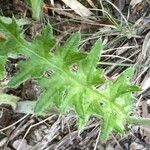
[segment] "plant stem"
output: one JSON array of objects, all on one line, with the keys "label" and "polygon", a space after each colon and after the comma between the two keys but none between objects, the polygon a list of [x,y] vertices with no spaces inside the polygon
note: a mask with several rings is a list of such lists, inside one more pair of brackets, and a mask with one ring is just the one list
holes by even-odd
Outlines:
[{"label": "plant stem", "polygon": [[150,118],[146,118],[136,117],[131,116],[133,117],[127,117],[126,120],[127,123],[132,124],[139,125],[150,126]]},{"label": "plant stem", "polygon": [[32,15],[33,19],[37,20],[38,22],[41,18],[42,14],[42,10],[43,0],[31,0],[32,11]]}]

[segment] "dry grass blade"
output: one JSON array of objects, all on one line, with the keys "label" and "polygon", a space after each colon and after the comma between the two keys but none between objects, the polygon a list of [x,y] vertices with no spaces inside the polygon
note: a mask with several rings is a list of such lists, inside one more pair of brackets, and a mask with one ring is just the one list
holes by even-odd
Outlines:
[{"label": "dry grass blade", "polygon": [[[113,8],[116,9],[116,11],[118,11],[118,13],[121,15],[122,18],[125,21],[126,25],[128,25],[128,22],[127,20],[118,7],[116,7],[116,5],[113,4],[111,1],[108,0],[105,0],[109,4],[112,5]],[[101,2],[101,0],[100,1]],[[102,6],[104,6],[102,5]],[[104,8],[104,7],[103,8]]]},{"label": "dry grass blade", "polygon": [[53,115],[39,122],[32,125],[28,128],[21,141],[19,145],[18,146],[17,150],[21,150],[21,147],[24,140],[29,132],[32,128],[41,124],[47,121],[48,120],[52,119],[55,115]]},{"label": "dry grass blade", "polygon": [[97,148],[100,136],[100,132],[101,133],[99,130],[98,134],[94,148],[94,150],[98,149]]},{"label": "dry grass blade", "polygon": [[62,0],[65,4],[73,10],[79,15],[83,17],[88,17],[92,15],[92,12],[80,3],[76,0],[70,0],[72,1],[68,0]]},{"label": "dry grass blade", "polygon": [[96,7],[92,1],[93,0],[86,0],[89,4],[91,6],[94,8],[96,8]]},{"label": "dry grass blade", "polygon": [[51,5],[54,6],[54,0],[50,0]]},{"label": "dry grass blade", "polygon": [[138,4],[142,2],[144,0],[131,0],[130,4],[133,8]]},{"label": "dry grass blade", "polygon": [[149,31],[145,37],[142,48],[142,53],[143,59],[146,59],[146,55],[148,58],[150,54],[150,33]]},{"label": "dry grass blade", "polygon": [[0,129],[0,132],[4,131],[14,126],[23,120],[30,115],[28,114],[26,114],[26,115],[14,123],[4,128]]},{"label": "dry grass blade", "polygon": [[144,79],[143,80],[141,84],[141,86],[143,90],[142,92],[145,91],[150,88],[150,83],[149,85],[150,81],[150,71],[147,71],[147,74],[146,74]]}]

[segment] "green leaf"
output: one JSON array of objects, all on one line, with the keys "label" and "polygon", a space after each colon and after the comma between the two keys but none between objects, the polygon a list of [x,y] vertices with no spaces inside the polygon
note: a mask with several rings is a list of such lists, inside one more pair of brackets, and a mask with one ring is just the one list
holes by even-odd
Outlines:
[{"label": "green leaf", "polygon": [[16,109],[17,103],[19,99],[20,98],[12,95],[9,95],[4,93],[0,93],[0,105],[4,104],[11,105],[14,110]]},{"label": "green leaf", "polygon": [[[28,79],[33,78],[41,77],[45,71],[51,67],[49,64],[51,63],[47,60],[51,57],[50,53],[50,49],[54,46],[55,42],[55,40],[52,35],[52,30],[50,25],[48,25],[46,26],[44,31],[43,32],[40,36],[36,37],[32,43],[30,43],[23,38],[22,30],[19,28],[14,18],[10,24],[7,24],[3,22],[0,20],[0,31],[6,35],[7,39],[7,41],[2,42],[2,44],[0,46],[0,56],[4,57],[5,56],[6,57],[8,53],[23,54],[27,57],[27,60],[20,63],[20,70],[12,80],[13,81],[10,81],[9,85],[13,87],[17,87],[20,84]],[[3,65],[4,63],[5,62],[1,63]]]},{"label": "green leaf", "polygon": [[140,88],[136,86],[132,85],[131,86],[131,81],[130,81],[133,75],[134,71],[132,68],[128,68],[121,74],[118,77],[115,81],[108,81],[107,87],[105,93],[106,91],[106,95],[110,98],[108,98],[110,101],[109,105],[105,106],[105,113],[103,117],[103,122],[101,138],[104,140],[106,140],[111,132],[113,130],[118,132],[119,133],[123,134],[124,132],[124,124],[126,116],[128,116],[134,109],[134,102],[135,98],[134,98],[132,93],[140,90]]},{"label": "green leaf", "polygon": [[48,24],[44,29],[44,30],[41,35],[38,35],[33,41],[31,45],[31,49],[39,55],[44,58],[48,58],[49,57],[48,53],[49,55],[51,48],[53,48],[53,46],[54,46],[56,42],[53,36],[53,33],[51,25]]},{"label": "green leaf", "polygon": [[14,18],[11,23],[3,22],[0,18],[0,32],[7,38],[0,41],[0,61],[0,67],[2,68],[0,71],[1,77],[3,77],[4,71],[4,66],[8,53],[22,54],[27,58],[19,63],[19,71],[14,76],[9,83],[9,86],[16,87],[25,81],[33,78],[39,81],[39,84],[43,90],[35,105],[34,114],[37,115],[45,115],[50,113],[52,109],[50,108],[56,108],[61,113],[68,113],[72,108],[76,112],[78,120],[78,125],[79,129],[83,129],[89,118],[93,115],[103,120],[101,139],[106,140],[112,131],[116,131],[122,134],[124,133],[124,122],[133,110],[134,102],[135,99],[132,93],[141,90],[136,86],[131,84],[131,79],[133,75],[134,71],[132,68],[126,70],[114,81],[107,80],[104,75],[104,71],[96,67],[99,60],[103,46],[102,41],[98,40],[92,48],[89,54],[83,54],[77,49],[80,44],[80,33],[75,33],[65,42],[63,46],[55,47],[55,52],[53,53],[52,51],[55,44],[55,39],[53,38],[51,26],[47,25],[42,33],[34,38],[32,42],[26,41],[24,37],[23,32],[19,27]]},{"label": "green leaf", "polygon": [[113,129],[111,119],[110,113],[109,113],[107,114],[106,114],[104,119],[103,122],[102,126],[101,131],[100,137],[102,141],[106,141],[109,136],[109,135],[112,131]]},{"label": "green leaf", "polygon": [[[25,18],[21,18],[19,19],[15,19],[16,22],[18,26],[26,25],[27,24],[31,23],[31,21],[29,19]],[[3,16],[0,16],[0,20],[5,23],[8,24],[10,24],[12,22],[12,18]],[[14,19],[14,18],[13,17],[13,19]]]},{"label": "green leaf", "polygon": [[109,90],[111,94],[110,95],[110,99],[114,100],[121,95],[129,92],[133,92],[140,91],[140,88],[137,86],[132,85],[131,86],[130,81],[133,75],[134,71],[134,69],[133,68],[130,68],[126,69],[121,75],[120,73],[119,77],[113,82],[108,83],[110,84],[109,86]]},{"label": "green leaf", "polygon": [[0,80],[4,78],[5,76],[5,67],[6,59],[7,58],[0,56]]},{"label": "green leaf", "polygon": [[48,66],[44,62],[36,60],[36,56],[35,59],[33,56],[32,59],[34,61],[28,60],[30,61],[23,61],[19,63],[20,69],[21,67],[20,72],[19,70],[16,74],[8,84],[10,86],[15,88],[21,84],[22,83],[29,79],[33,78],[37,78],[42,76],[45,70],[48,70]]},{"label": "green leaf", "polygon": [[102,41],[100,40],[98,40],[94,45],[92,48],[92,49],[86,58],[87,59],[85,59],[79,63],[80,71],[80,72],[85,75],[81,75],[83,76],[86,75],[86,80],[87,84],[96,85],[98,85],[104,82],[104,76],[103,71],[99,69],[100,70],[96,69],[96,67],[98,62],[100,58],[102,49],[103,48]]},{"label": "green leaf", "polygon": [[93,85],[96,86],[101,84],[104,83],[104,72],[103,71],[99,69],[100,70],[96,69],[95,69],[88,78],[87,81],[87,82],[89,85]]},{"label": "green leaf", "polygon": [[85,96],[85,91],[82,91],[81,89],[81,91],[74,95],[71,100],[72,104],[72,107],[74,107],[78,117],[78,124],[79,130],[82,130],[83,128],[86,124],[89,119],[90,115],[91,115],[90,112],[91,111],[87,111],[90,104],[86,101],[85,97],[86,95]]},{"label": "green leaf", "polygon": [[6,40],[1,42],[0,47],[0,53],[1,57],[3,55],[7,55],[9,53],[14,53],[26,51],[26,47],[24,45],[28,44],[28,42],[23,39],[23,34],[21,33],[23,33],[22,29],[18,26],[15,19],[12,19],[11,23],[8,24],[4,22],[0,19],[0,33],[4,34],[6,38]]},{"label": "green leaf", "polygon": [[88,54],[87,59],[86,57],[87,62],[85,66],[87,68],[85,68],[88,75],[90,78],[90,76],[92,73],[90,72],[94,71],[100,58],[103,47],[102,42],[103,41],[100,40],[96,41],[96,42],[92,48],[91,52]]},{"label": "green leaf", "polygon": [[[56,82],[57,82],[57,78],[52,78],[54,79],[49,80],[45,78],[44,78],[40,80],[40,84],[45,88],[44,91],[39,98],[37,104],[36,104],[34,112],[39,115],[43,113],[48,107],[53,106],[56,100],[57,99],[55,99],[58,92],[58,90],[54,88],[58,88],[56,87],[58,86]],[[49,85],[49,89],[48,87]]]},{"label": "green leaf", "polygon": [[116,131],[117,133],[124,134],[125,127],[124,126],[125,122],[124,124],[125,120],[125,115],[121,113],[118,111],[116,111],[110,108],[110,110],[113,110],[109,112],[105,112],[104,116],[103,117],[103,123],[101,129],[101,134],[100,136],[103,141],[106,141],[111,133],[112,131]]},{"label": "green leaf", "polygon": [[95,71],[98,61],[99,61],[102,49],[102,43],[99,39],[94,45],[91,50],[86,59],[83,61],[82,66],[83,72],[90,78],[91,75],[93,71]]},{"label": "green leaf", "polygon": [[81,37],[79,32],[75,32],[77,33],[72,34],[70,38],[66,41],[64,45],[59,48],[58,48],[57,52],[59,56],[60,55],[63,60],[65,60],[65,57],[66,59],[68,55],[73,54],[71,53],[78,50],[78,47],[80,43]]},{"label": "green leaf", "polygon": [[56,53],[56,54],[61,57],[59,59],[63,60],[61,62],[65,65],[63,66],[68,66],[72,64],[77,61],[79,61],[85,58],[87,55],[83,53],[79,53],[78,48],[80,43],[81,37],[80,33],[79,32],[75,32],[77,33],[72,34],[68,40],[64,43],[64,45],[59,48],[58,49]]}]

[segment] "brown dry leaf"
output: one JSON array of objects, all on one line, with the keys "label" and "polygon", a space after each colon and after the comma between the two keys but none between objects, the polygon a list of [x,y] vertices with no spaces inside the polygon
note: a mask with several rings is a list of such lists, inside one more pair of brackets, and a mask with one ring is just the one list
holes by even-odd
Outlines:
[{"label": "brown dry leaf", "polygon": [[88,17],[92,15],[93,13],[88,9],[76,0],[62,0],[66,5],[76,12],[76,13],[82,17]]},{"label": "brown dry leaf", "polygon": [[142,2],[144,0],[131,0],[130,4],[133,8],[138,4]]},{"label": "brown dry leaf", "polygon": [[146,59],[146,56],[148,58],[150,54],[150,30],[145,37],[142,48],[142,53],[143,59]]}]

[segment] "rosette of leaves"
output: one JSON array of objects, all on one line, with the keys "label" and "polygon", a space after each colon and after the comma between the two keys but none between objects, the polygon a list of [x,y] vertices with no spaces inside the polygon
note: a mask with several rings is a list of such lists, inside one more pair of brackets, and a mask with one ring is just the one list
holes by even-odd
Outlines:
[{"label": "rosette of leaves", "polygon": [[[62,113],[68,112],[72,109],[76,112],[78,120],[79,129],[83,129],[90,117],[95,116],[101,119],[103,122],[101,129],[101,139],[106,140],[112,131],[116,131],[120,133],[124,133],[124,125],[126,122],[126,118],[130,113],[134,104],[134,99],[132,93],[139,90],[138,86],[131,85],[130,80],[133,74],[133,69],[130,68],[124,71],[116,80],[112,81],[106,79],[102,70],[97,67],[103,47],[102,41],[98,40],[93,46],[89,53],[81,53],[78,49],[80,42],[80,34],[79,32],[72,34],[70,38],[62,45],[57,46],[55,52],[51,51],[55,44],[55,39],[52,34],[52,27],[49,25],[46,26],[41,34],[34,38],[32,42],[25,40],[24,35],[24,31],[19,27],[14,18],[10,24],[0,21],[0,34],[6,38],[0,40],[0,70],[1,80],[5,74],[5,65],[8,54],[22,54],[27,58],[19,63],[20,69],[11,80],[8,85],[15,88],[28,79],[36,79],[43,89],[43,92],[37,101],[34,112],[37,115],[47,115],[49,107],[55,107]],[[46,73],[50,71],[50,74]]]}]

